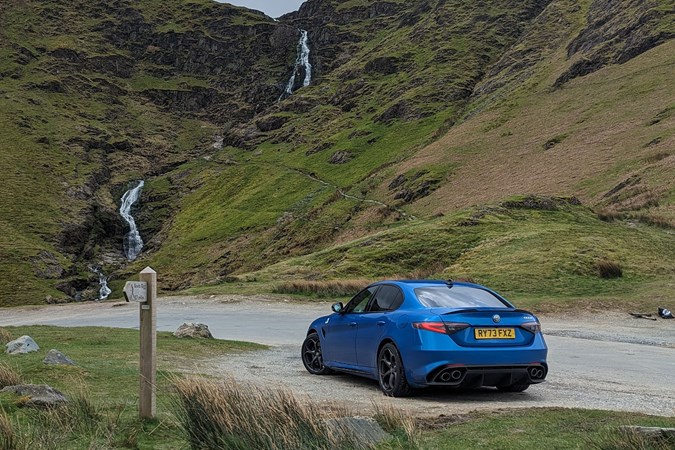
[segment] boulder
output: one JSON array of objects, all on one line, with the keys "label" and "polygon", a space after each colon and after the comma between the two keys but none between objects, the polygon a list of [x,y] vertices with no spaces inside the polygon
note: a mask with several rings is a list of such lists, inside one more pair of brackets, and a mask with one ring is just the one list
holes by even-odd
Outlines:
[{"label": "boulder", "polygon": [[44,364],[51,365],[76,365],[74,361],[69,358],[61,352],[55,349],[51,349],[47,354],[43,361]]},{"label": "boulder", "polygon": [[6,344],[6,353],[11,354],[24,354],[38,351],[39,347],[35,341],[29,336],[23,336]]},{"label": "boulder", "polygon": [[374,418],[364,417],[344,417],[346,418],[329,419],[325,422],[338,434],[343,434],[352,437],[354,442],[360,444],[365,448],[369,448],[383,441],[391,439],[392,435],[384,431]]},{"label": "boulder", "polygon": [[213,337],[207,325],[200,323],[184,323],[174,332],[174,336],[180,338],[184,338],[188,337],[193,338],[205,338],[212,339]]},{"label": "boulder", "polygon": [[30,407],[55,407],[65,403],[69,400],[59,391],[47,385],[35,385],[29,384],[27,385],[23,385],[9,386],[2,389],[0,393],[12,393],[22,397],[22,405]]}]

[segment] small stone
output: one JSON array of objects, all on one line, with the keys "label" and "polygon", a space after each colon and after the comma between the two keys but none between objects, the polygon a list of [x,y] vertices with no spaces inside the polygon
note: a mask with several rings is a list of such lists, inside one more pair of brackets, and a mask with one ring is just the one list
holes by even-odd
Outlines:
[{"label": "small stone", "polygon": [[212,339],[213,337],[207,325],[200,323],[184,323],[174,332],[174,336],[180,338],[184,338],[188,337],[193,338],[203,338]]},{"label": "small stone", "polygon": [[67,402],[67,398],[59,391],[47,385],[23,385],[9,386],[2,389],[0,393],[12,393],[24,398],[21,403],[23,406],[32,407],[46,407],[46,408],[58,406]]},{"label": "small stone", "polygon": [[11,354],[24,354],[38,351],[39,347],[35,341],[29,336],[23,336],[6,344],[6,353]]},{"label": "small stone", "polygon": [[74,361],[69,358],[61,352],[55,349],[51,349],[47,354],[43,361],[44,364],[51,365],[76,365]]}]

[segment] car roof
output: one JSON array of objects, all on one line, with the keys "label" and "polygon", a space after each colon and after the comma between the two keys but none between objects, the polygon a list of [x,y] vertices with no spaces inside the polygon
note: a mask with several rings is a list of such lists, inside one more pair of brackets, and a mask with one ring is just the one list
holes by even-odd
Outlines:
[{"label": "car roof", "polygon": [[370,284],[373,286],[384,284],[392,284],[397,285],[401,287],[411,287],[409,288],[426,287],[439,286],[451,284],[454,285],[459,285],[475,287],[484,287],[473,283],[455,281],[451,280],[384,280]]},{"label": "car roof", "polygon": [[[478,289],[485,290],[493,294],[503,301],[508,305],[514,306],[510,304],[510,302],[494,291],[482,285],[474,283],[449,280],[382,280],[368,285],[373,287],[387,284],[392,285],[396,285],[404,291],[412,294],[416,288],[448,286],[463,286]],[[414,301],[419,305],[419,301],[415,298]]]}]

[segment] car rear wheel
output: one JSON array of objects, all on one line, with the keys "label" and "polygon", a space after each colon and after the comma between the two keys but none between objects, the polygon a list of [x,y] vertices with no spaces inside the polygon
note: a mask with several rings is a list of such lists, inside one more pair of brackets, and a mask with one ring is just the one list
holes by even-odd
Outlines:
[{"label": "car rear wheel", "polygon": [[380,387],[386,396],[401,397],[409,395],[411,390],[406,378],[402,360],[396,346],[391,343],[388,343],[383,346],[378,355],[378,378]]},{"label": "car rear wheel", "polygon": [[308,335],[303,343],[301,354],[303,363],[307,371],[312,374],[319,375],[324,375],[332,373],[334,372],[323,364],[323,360],[319,335],[316,333],[312,333]]},{"label": "car rear wheel", "polygon": [[497,387],[500,391],[509,392],[522,392],[529,388],[530,384],[525,383],[527,384],[514,384],[510,385],[498,386]]}]

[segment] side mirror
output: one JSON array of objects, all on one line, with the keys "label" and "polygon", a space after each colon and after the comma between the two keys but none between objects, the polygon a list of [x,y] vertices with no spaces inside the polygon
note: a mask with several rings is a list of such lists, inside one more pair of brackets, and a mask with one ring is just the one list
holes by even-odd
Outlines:
[{"label": "side mirror", "polygon": [[339,302],[334,304],[331,306],[332,311],[333,311],[336,313],[341,313],[344,307],[342,303],[343,302]]}]

